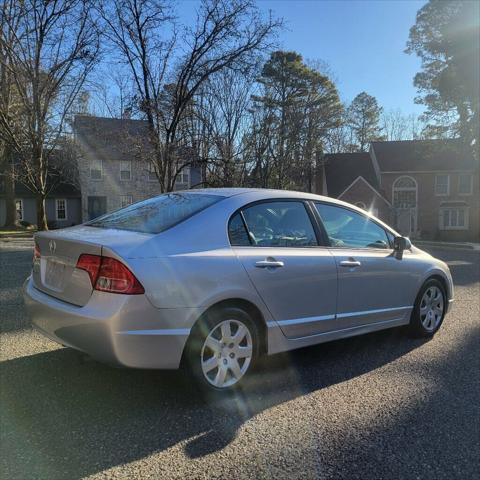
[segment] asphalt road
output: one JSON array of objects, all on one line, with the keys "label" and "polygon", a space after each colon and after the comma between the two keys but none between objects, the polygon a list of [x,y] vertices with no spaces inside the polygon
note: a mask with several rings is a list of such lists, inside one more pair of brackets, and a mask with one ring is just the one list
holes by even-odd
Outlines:
[{"label": "asphalt road", "polygon": [[480,328],[480,252],[449,250],[433,252],[450,263],[456,287],[456,302],[439,333],[430,341],[409,339],[401,328],[268,357],[242,393],[223,402],[202,397],[191,387],[187,377],[179,373],[115,369],[93,362],[73,350],[62,348],[33,332],[23,310],[20,289],[30,267],[31,251],[28,241],[1,245],[0,262],[0,479],[150,478],[216,478],[423,479],[477,479],[480,469]]}]

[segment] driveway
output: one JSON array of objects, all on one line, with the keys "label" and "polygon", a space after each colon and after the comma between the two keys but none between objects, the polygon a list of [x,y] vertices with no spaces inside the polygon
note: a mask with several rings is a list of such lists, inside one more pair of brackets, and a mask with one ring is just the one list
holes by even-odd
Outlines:
[{"label": "driveway", "polygon": [[480,347],[480,252],[439,249],[433,253],[450,263],[456,287],[456,302],[439,333],[430,341],[409,339],[401,328],[309,348],[266,358],[242,394],[223,402],[201,397],[190,385],[187,378],[176,372],[137,371],[111,368],[95,362],[72,350],[60,347],[32,331],[21,301],[21,284],[29,272],[32,254],[30,241],[20,240],[0,245],[0,361],[0,478],[9,479],[144,478],[314,478],[325,479],[354,478],[457,479],[476,478],[480,469]]}]

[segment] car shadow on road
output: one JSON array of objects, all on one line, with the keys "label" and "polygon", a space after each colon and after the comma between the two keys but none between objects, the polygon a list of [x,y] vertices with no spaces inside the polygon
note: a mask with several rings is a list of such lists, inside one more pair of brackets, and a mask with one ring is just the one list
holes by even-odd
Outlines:
[{"label": "car shadow on road", "polygon": [[196,390],[187,376],[178,372],[143,371],[111,368],[89,360],[71,349],[62,349],[6,361],[0,364],[1,434],[2,453],[0,475],[4,478],[81,478],[112,467],[137,460],[180,444],[189,457],[196,458],[221,450],[234,439],[239,429],[246,421],[259,413],[276,405],[364,374],[391,362],[423,344],[424,340],[411,340],[402,329],[394,329],[264,358],[241,392],[224,398],[206,397]]}]

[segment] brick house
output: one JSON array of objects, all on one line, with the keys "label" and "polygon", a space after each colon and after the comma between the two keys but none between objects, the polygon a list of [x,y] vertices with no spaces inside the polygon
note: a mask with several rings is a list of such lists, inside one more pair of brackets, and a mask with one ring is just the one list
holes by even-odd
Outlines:
[{"label": "brick house", "polygon": [[369,152],[325,155],[317,183],[317,192],[345,200],[371,211],[403,234],[415,238],[451,241],[480,241],[480,201],[479,166],[470,153],[466,152],[457,140],[414,140],[402,141],[372,142]]},{"label": "brick house", "polygon": [[323,186],[322,193],[332,197],[337,198],[356,205],[387,221],[391,219],[391,203],[386,199],[369,153],[363,152],[352,153],[330,154],[324,156],[324,165]]},{"label": "brick house", "polygon": [[415,237],[449,241],[480,241],[480,200],[479,167],[471,153],[466,151],[457,140],[416,140],[418,141],[372,142],[370,152],[372,159],[381,176],[381,183],[387,199],[391,202],[394,210],[394,220],[396,228]]},{"label": "brick house", "polygon": [[[160,187],[153,168],[145,159],[149,152],[147,123],[141,120],[105,118],[82,115],[76,115],[73,126],[75,141],[79,149],[78,166],[80,187],[82,194],[82,215],[83,221],[94,218],[104,213],[121,208],[135,202],[160,194]],[[201,183],[201,171],[199,167],[189,167],[180,170],[175,186],[176,190],[187,189]],[[183,153],[187,161],[187,154]]]}]

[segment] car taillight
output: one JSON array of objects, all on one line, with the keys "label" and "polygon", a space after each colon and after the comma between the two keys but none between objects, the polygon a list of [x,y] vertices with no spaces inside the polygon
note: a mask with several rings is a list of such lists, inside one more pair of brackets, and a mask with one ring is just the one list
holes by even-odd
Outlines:
[{"label": "car taillight", "polygon": [[41,253],[38,245],[35,241],[34,247],[33,262],[41,258]]},{"label": "car taillight", "polygon": [[112,293],[131,294],[144,294],[144,288],[130,270],[121,262],[113,258],[87,254],[83,254],[79,257],[76,268],[85,270],[89,274],[92,285],[95,290]]},{"label": "car taillight", "polygon": [[113,293],[134,294],[144,294],[144,288],[130,270],[126,266],[116,259],[107,257],[102,257],[102,261],[95,287],[96,290],[104,291]]},{"label": "car taillight", "polygon": [[85,254],[81,254],[77,262],[76,268],[84,270],[88,273],[92,286],[94,287],[96,283],[101,263],[102,257],[97,255]]}]

